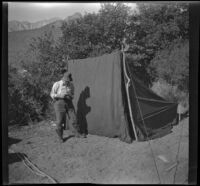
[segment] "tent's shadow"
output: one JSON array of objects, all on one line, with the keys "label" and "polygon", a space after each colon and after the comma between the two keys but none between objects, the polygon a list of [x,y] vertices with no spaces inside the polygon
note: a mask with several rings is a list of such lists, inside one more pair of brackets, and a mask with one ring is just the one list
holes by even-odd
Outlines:
[{"label": "tent's shadow", "polygon": [[22,153],[9,153],[8,156],[8,164],[16,163],[17,162],[21,162],[24,158],[24,156],[27,157],[26,154]]},{"label": "tent's shadow", "polygon": [[71,138],[75,136],[76,135],[70,135],[66,137],[62,140],[65,142]]},{"label": "tent's shadow", "polygon": [[[21,162],[24,156],[26,156],[26,154],[17,152],[12,152],[11,154],[9,151],[8,156],[8,164],[16,163],[17,162]],[[9,147],[14,144],[18,143],[23,140],[20,139],[12,138],[13,137],[8,137],[8,147]]]},{"label": "tent's shadow", "polygon": [[10,145],[18,143],[23,140],[15,138],[9,137],[8,138],[8,146],[12,146]]},{"label": "tent's shadow", "polygon": [[90,97],[90,89],[87,85],[84,90],[81,93],[77,103],[77,121],[80,127],[80,132],[86,134],[88,134],[88,125],[86,117],[87,114],[91,111],[91,107],[86,104],[86,100]]}]

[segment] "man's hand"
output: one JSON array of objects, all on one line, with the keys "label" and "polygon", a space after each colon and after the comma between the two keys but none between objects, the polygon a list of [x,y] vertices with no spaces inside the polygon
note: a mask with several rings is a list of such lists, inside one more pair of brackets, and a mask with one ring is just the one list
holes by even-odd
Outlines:
[{"label": "man's hand", "polygon": [[68,99],[72,99],[72,96],[70,95],[65,95],[64,99],[65,98]]},{"label": "man's hand", "polygon": [[56,97],[59,98],[63,98],[67,95],[66,94],[60,93],[61,94],[57,94]]}]

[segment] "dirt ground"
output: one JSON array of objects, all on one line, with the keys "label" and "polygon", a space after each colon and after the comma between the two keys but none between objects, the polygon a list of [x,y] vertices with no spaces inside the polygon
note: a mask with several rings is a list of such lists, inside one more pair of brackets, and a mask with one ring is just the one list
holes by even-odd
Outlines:
[{"label": "dirt ground", "polygon": [[[59,142],[55,131],[55,127],[50,124],[50,122],[43,122],[32,126],[26,126],[19,128],[9,128],[9,138],[8,142],[9,148],[9,152],[8,156],[9,162],[9,184],[30,183],[53,183],[49,178],[37,175],[27,168],[20,158],[19,159],[16,153],[25,154],[29,160],[41,170],[58,181],[60,183],[85,183],[116,184],[120,183],[127,184],[155,184],[160,183],[154,162],[151,149],[148,142],[133,142],[131,145],[121,141],[117,138],[110,138],[92,135],[88,135],[88,137],[84,139],[79,139],[72,137],[68,139],[66,138],[70,135],[69,131],[64,131],[65,142],[61,144]],[[177,125],[173,127],[173,132],[161,138],[152,140],[150,142],[157,166],[161,182],[161,184],[173,184],[173,181],[176,168],[175,167],[168,171],[166,170],[176,163],[176,158],[181,131],[182,129],[182,136],[180,146],[180,150],[178,158],[179,162],[177,169],[175,180],[175,183],[180,184],[187,184],[188,169],[189,131],[188,127],[189,123],[189,118],[185,118]]]}]

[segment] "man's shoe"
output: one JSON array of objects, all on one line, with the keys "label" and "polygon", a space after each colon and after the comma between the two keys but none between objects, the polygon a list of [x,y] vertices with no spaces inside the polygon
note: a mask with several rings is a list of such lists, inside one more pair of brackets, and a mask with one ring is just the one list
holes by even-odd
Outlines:
[{"label": "man's shoe", "polygon": [[62,143],[65,141],[61,138],[59,138],[59,142]]},{"label": "man's shoe", "polygon": [[83,138],[87,138],[86,134],[82,134]]},{"label": "man's shoe", "polygon": [[87,135],[78,133],[74,135],[76,136],[74,137],[81,138],[86,138],[86,136]]}]

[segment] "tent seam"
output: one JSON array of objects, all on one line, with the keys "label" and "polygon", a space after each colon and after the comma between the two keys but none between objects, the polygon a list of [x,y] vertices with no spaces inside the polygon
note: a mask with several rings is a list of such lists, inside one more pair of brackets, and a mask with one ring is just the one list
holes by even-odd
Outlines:
[{"label": "tent seam", "polygon": [[[172,106],[171,107],[167,107],[167,108],[156,113],[148,116],[147,117],[143,117],[143,119],[145,119],[153,116],[165,111],[171,108]],[[139,121],[143,120],[141,119],[139,120],[137,121]],[[164,106],[163,108],[165,108]]]},{"label": "tent seam", "polygon": [[152,101],[164,103],[175,104],[177,103],[164,101],[159,100],[151,99],[140,97],[136,97],[136,98],[141,100]]}]

